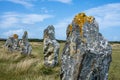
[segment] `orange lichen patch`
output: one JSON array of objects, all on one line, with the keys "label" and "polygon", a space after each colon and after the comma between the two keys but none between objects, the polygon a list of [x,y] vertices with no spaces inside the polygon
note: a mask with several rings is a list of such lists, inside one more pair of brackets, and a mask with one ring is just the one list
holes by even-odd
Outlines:
[{"label": "orange lichen patch", "polygon": [[75,16],[74,21],[80,28],[80,34],[82,37],[83,31],[82,30],[83,26],[87,20],[87,15],[86,17],[85,13],[79,13],[79,14]]},{"label": "orange lichen patch", "polygon": [[67,36],[70,36],[72,32],[72,24],[69,24],[68,27]]},{"label": "orange lichen patch", "polygon": [[87,14],[84,13],[80,13],[75,16],[73,22],[74,20],[75,24],[77,24],[80,28],[80,35],[82,36],[83,35],[83,31],[82,30],[83,26],[85,23],[86,22],[92,23],[92,22],[94,18],[95,17],[89,16],[89,17],[85,15]]},{"label": "orange lichen patch", "polygon": [[88,22],[91,23],[92,23],[92,22],[94,18],[93,16],[88,16],[87,19]]},{"label": "orange lichen patch", "polygon": [[69,28],[70,33],[72,30],[72,25],[70,23]]},{"label": "orange lichen patch", "polygon": [[13,37],[16,39],[18,39],[18,35],[17,34],[13,34]]}]

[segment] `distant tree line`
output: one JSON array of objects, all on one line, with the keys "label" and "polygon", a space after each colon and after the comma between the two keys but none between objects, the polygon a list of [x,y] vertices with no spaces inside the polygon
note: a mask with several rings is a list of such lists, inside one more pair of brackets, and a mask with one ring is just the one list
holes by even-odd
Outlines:
[{"label": "distant tree line", "polygon": [[[43,42],[43,39],[41,39],[29,38],[28,40],[31,42]],[[56,40],[60,43],[65,42],[65,40],[58,40],[58,39]],[[6,41],[6,39],[2,38],[0,38],[0,41]]]},{"label": "distant tree line", "polygon": [[[30,42],[43,42],[43,39],[29,39]],[[65,40],[58,40],[58,39],[56,40],[60,43],[65,42]]]},{"label": "distant tree line", "polygon": [[120,44],[120,41],[109,41],[109,43],[114,44],[115,43]]},{"label": "distant tree line", "polygon": [[[43,42],[43,39],[39,39],[31,38],[28,40],[31,42]],[[114,44],[112,43],[116,43],[120,44],[120,41],[109,41],[109,43]],[[56,40],[60,43],[65,42],[65,40],[58,40],[58,39]],[[6,39],[4,38],[0,38],[0,41],[6,41]]]}]

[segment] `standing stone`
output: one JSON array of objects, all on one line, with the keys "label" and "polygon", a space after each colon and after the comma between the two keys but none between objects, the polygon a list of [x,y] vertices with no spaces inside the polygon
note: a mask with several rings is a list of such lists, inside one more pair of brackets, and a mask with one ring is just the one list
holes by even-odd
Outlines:
[{"label": "standing stone", "polygon": [[28,35],[27,31],[24,31],[24,33],[22,37],[23,42],[26,46],[28,42]]},{"label": "standing stone", "polygon": [[99,33],[99,28],[98,24],[95,19],[94,17],[90,16],[86,16],[85,13],[78,13],[80,14],[76,15],[72,22],[67,28],[66,35],[67,33],[67,38],[63,51],[62,58],[62,62],[60,78],[62,80],[108,80],[108,74],[110,63],[112,59],[111,60],[112,49],[110,45],[106,39],[105,40],[101,33]]},{"label": "standing stone", "polygon": [[14,50],[19,50],[19,42],[18,35],[16,34],[13,35],[14,40],[13,45]]},{"label": "standing stone", "polygon": [[32,47],[29,42],[28,39],[28,35],[27,31],[25,31],[22,37],[22,40],[20,41],[20,45],[22,49],[21,54],[26,54],[30,55],[32,51]]},{"label": "standing stone", "polygon": [[9,50],[7,51],[13,52],[15,50],[19,50],[19,44],[18,35],[17,34],[13,34],[13,36],[10,36],[6,41],[4,46]]},{"label": "standing stone", "polygon": [[44,52],[43,50],[44,54],[44,63],[47,67],[48,66],[54,67],[58,62],[59,49],[60,47],[59,48],[59,43],[56,41],[55,36],[54,26],[53,25],[49,25],[47,28],[47,29],[44,30],[44,38],[43,36],[44,40],[44,43],[43,41],[44,45],[44,50],[43,48]]}]

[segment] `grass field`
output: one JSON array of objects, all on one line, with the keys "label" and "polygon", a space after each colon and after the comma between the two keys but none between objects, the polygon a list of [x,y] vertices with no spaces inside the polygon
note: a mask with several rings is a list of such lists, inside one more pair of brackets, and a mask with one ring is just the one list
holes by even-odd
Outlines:
[{"label": "grass field", "polygon": [[[3,46],[4,42],[0,42],[0,80],[59,80],[60,66],[60,59],[59,57],[59,62],[58,66],[57,66],[53,68],[48,68],[43,65],[43,44],[40,42],[31,42],[33,48],[32,55],[33,56],[25,56],[20,54],[19,52],[9,53],[3,49]],[[113,58],[110,68],[109,73],[109,80],[120,80],[120,75],[119,77],[120,73],[120,44],[112,44],[113,48],[112,58]],[[60,55],[58,56],[61,56],[62,51],[64,44],[65,43],[60,43],[61,47],[60,48]]]}]

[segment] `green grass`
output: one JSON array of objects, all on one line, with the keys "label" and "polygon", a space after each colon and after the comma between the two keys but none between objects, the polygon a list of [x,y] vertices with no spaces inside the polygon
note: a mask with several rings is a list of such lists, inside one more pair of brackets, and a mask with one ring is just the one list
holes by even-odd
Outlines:
[{"label": "green grass", "polygon": [[117,46],[113,47],[112,57],[112,61],[109,72],[109,80],[120,80],[120,75],[119,77],[120,73],[120,43],[119,46],[115,45]]},{"label": "green grass", "polygon": [[[59,80],[60,68],[61,62],[60,64],[60,59],[62,51],[64,44],[65,43],[60,43],[60,50],[59,59],[59,63],[56,67],[52,68],[45,67],[43,64],[43,43],[39,42],[31,42],[32,46],[33,49],[32,54],[31,56],[25,56],[20,54],[19,52],[9,53],[5,51],[4,50],[2,46],[3,46],[4,42],[0,42],[0,80]],[[120,45],[116,45],[118,46],[114,46],[113,49],[112,57],[112,61],[109,72],[109,80],[120,80],[120,75],[119,77],[120,71]]]}]

